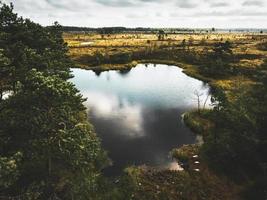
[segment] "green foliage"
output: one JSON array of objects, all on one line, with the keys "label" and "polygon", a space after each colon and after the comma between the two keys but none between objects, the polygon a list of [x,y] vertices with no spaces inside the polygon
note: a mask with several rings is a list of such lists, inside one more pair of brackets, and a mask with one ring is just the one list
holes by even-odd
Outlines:
[{"label": "green foliage", "polygon": [[[85,110],[82,104],[83,100],[77,89],[70,83],[63,80],[57,76],[44,76],[44,73],[33,70],[28,73],[24,84],[16,95],[12,96],[3,102],[0,107],[1,111],[0,118],[1,122],[0,129],[2,138],[6,138],[7,143],[3,147],[5,156],[14,152],[19,151],[23,152],[23,159],[20,179],[25,187],[29,186],[33,181],[37,183],[44,182],[46,187],[55,192],[59,193],[68,188],[72,195],[79,195],[82,189],[84,193],[94,190],[98,170],[101,169],[105,156],[101,149],[100,144],[90,125],[86,122],[86,118],[80,115]],[[27,182],[23,181],[27,176]]]},{"label": "green foliage", "polygon": [[226,58],[232,54],[232,49],[231,51],[232,45],[229,41],[227,41],[224,43],[220,42],[220,43],[215,44],[213,51],[214,51],[214,57]]},{"label": "green foliage", "polygon": [[[14,156],[8,157],[0,157],[0,188],[6,189],[7,188],[9,187],[17,181],[19,174],[18,165],[20,164],[22,156],[21,152],[18,152],[13,155]],[[1,192],[1,189],[0,190]]]},{"label": "green foliage", "polygon": [[[1,171],[0,182],[0,195],[7,198],[14,197],[25,199],[47,199],[51,198],[74,199],[86,199],[90,197],[96,200],[99,184],[100,170],[107,164],[106,153],[101,149],[101,144],[92,127],[88,122],[83,104],[84,100],[72,83],[66,80],[71,77],[69,69],[71,62],[67,55],[67,47],[63,40],[60,26],[56,23],[50,27],[43,27],[27,19],[22,18],[13,13],[13,6],[2,4],[0,10],[0,43],[1,47],[0,58],[1,95],[0,108],[0,167]],[[11,96],[5,99],[2,98],[2,94],[7,91],[12,91]]]},{"label": "green foliage", "polygon": [[234,61],[234,56],[232,50],[232,44],[228,41],[224,42],[220,42],[215,44],[211,53],[207,53],[202,59],[203,60],[203,64],[200,69],[202,73],[206,75],[215,77],[222,76],[229,74],[233,74],[233,70],[230,64],[230,63]]},{"label": "green foliage", "polygon": [[101,52],[97,51],[94,56],[95,57],[95,61],[97,65],[98,65],[104,62],[105,57]]},{"label": "green foliage", "polygon": [[19,83],[23,82],[25,77],[26,72],[34,68],[44,72],[48,75],[53,75],[55,74],[60,75],[61,78],[66,79],[70,77],[69,68],[72,64],[70,60],[66,54],[68,49],[61,35],[60,26],[56,23],[50,27],[44,27],[31,21],[28,19],[24,19],[13,13],[13,5],[9,6],[3,3],[0,9],[0,45],[2,50],[1,54],[9,60],[9,62],[5,68],[6,78],[13,92],[16,92]]},{"label": "green foliage", "polygon": [[111,56],[110,55],[109,62],[113,63],[117,63],[121,64],[128,63],[132,61],[132,54],[127,52],[119,54]]},{"label": "green foliage", "polygon": [[158,35],[158,39],[159,41],[164,40],[165,34],[164,30],[159,30],[158,33],[157,37]]},{"label": "green foliage", "polygon": [[202,125],[202,122],[197,119],[195,121],[195,118],[194,118],[196,114],[194,112],[194,115],[191,113],[186,113],[184,116],[184,121],[187,127],[191,127],[190,128],[194,133],[201,134],[204,132]]},{"label": "green foliage", "polygon": [[230,102],[224,93],[218,89],[217,92],[213,93],[213,101],[216,102],[214,109],[213,120],[215,127],[205,139],[205,142],[202,148],[202,153],[208,160],[211,166],[235,180],[248,183],[246,195],[251,199],[263,199],[264,195],[263,191],[255,193],[252,191],[263,189],[263,183],[266,183],[266,158],[267,138],[265,133],[266,131],[267,98],[266,93],[266,85],[263,85],[264,82],[255,85],[251,88],[246,87],[241,81],[236,83],[234,93],[234,98],[232,97]]},{"label": "green foliage", "polygon": [[199,200],[202,199],[210,200],[213,199],[219,200],[232,199],[237,199],[231,190],[232,183],[225,184],[225,182],[222,178],[214,176],[214,174],[206,171],[201,173],[184,171],[158,170],[152,168],[146,167],[139,167],[134,170],[130,170],[135,174],[130,173],[126,175],[128,175],[128,182],[127,186],[131,185],[132,187],[128,188],[128,198],[123,199],[142,200],[171,200],[184,199],[182,200],[195,199]]},{"label": "green foliage", "polygon": [[187,163],[189,160],[189,156],[187,152],[183,150],[186,150],[182,148],[180,149],[176,149],[172,150],[171,154],[173,158],[178,159],[176,160],[182,163]]},{"label": "green foliage", "polygon": [[203,135],[204,136],[208,134],[212,130],[213,126],[213,124],[211,120],[213,116],[211,115],[213,114],[212,110],[200,110],[200,113],[197,109],[196,111],[194,111],[187,113],[184,114],[184,122],[186,125],[186,126],[190,128],[194,133]]},{"label": "green foliage", "polygon": [[110,55],[101,53],[102,52],[97,51],[91,59],[93,59],[90,61],[96,65],[107,64],[127,64],[131,62],[132,60],[132,54],[128,52],[126,52],[118,53]]},{"label": "green foliage", "polygon": [[10,71],[9,66],[10,60],[6,57],[3,55],[3,51],[4,50],[0,49],[0,102],[3,98],[4,93],[7,89],[8,91],[8,86],[10,83],[9,84],[9,79],[7,78],[9,74],[9,69]]}]

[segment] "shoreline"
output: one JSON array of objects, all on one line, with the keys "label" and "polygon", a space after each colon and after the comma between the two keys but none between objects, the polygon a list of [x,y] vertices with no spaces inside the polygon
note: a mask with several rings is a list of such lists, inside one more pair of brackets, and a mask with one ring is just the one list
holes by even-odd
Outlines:
[{"label": "shoreline", "polygon": [[[161,186],[158,185],[169,187],[173,182],[167,182],[161,183],[160,179],[175,180],[180,184],[185,181],[193,184],[196,191],[203,191],[202,184],[207,183],[215,182],[215,184],[210,185],[211,191],[211,196],[216,195],[219,191],[223,191],[236,199],[241,189],[232,181],[226,177],[215,172],[209,167],[209,164],[203,156],[200,147],[205,143],[205,139],[213,127],[212,118],[207,120],[205,113],[209,113],[208,109],[201,111],[201,115],[195,114],[197,110],[189,110],[183,114],[190,117],[184,120],[184,126],[190,129],[196,137],[201,137],[201,139],[193,144],[185,144],[179,147],[174,148],[170,151],[170,155],[176,164],[174,169],[171,165],[168,169],[163,169],[159,167],[151,166],[130,166],[125,168],[118,177],[118,181],[122,181],[123,177],[127,177],[136,189],[137,189],[144,185],[144,191],[152,191],[156,194]],[[128,70],[135,67],[139,64],[144,64],[148,63],[153,64],[159,64],[172,65],[181,68],[183,73],[191,77],[209,84],[210,88],[217,87],[224,91],[216,81],[216,79],[204,77],[199,72],[197,66],[169,60],[163,60],[152,59],[148,60],[140,60],[125,64],[104,65],[100,66],[84,67],[79,66],[77,68],[89,70],[95,70],[100,72],[112,70]],[[189,118],[192,122],[200,120],[199,126],[194,127],[194,123],[187,123]],[[195,130],[199,127],[206,132],[199,133]],[[146,185],[148,180],[153,182],[153,184]],[[228,185],[222,189],[221,189],[221,185]],[[167,191],[172,191],[170,187]],[[156,177],[162,177],[159,179]]]},{"label": "shoreline", "polygon": [[[203,76],[199,74],[197,70],[197,66],[169,60],[161,60],[153,59],[147,60],[143,59],[145,60],[140,60],[132,61],[131,63],[123,64],[105,64],[98,66],[86,66],[77,65],[79,66],[73,68],[89,70],[100,72],[108,71],[113,70],[129,70],[136,67],[140,64],[155,64],[170,65],[181,68],[183,73],[191,77],[204,82],[205,83],[211,83],[213,79],[210,79]],[[184,127],[185,126],[191,130],[193,134],[197,137],[202,137],[201,142],[198,138],[195,143],[190,145],[193,148],[197,147],[204,142],[203,139],[203,135],[201,134],[193,128],[191,123],[187,123],[187,119],[183,119],[184,123]],[[185,111],[184,115],[190,115],[191,113],[195,113],[195,110],[190,110],[186,112]],[[178,148],[174,148],[170,151],[174,151],[188,145],[186,144]],[[179,161],[175,159],[175,161],[180,167]],[[147,166],[150,167],[155,168],[155,166]],[[212,87],[212,85],[209,86]]]},{"label": "shoreline", "polygon": [[182,72],[189,76],[193,78],[195,78],[206,83],[211,83],[214,79],[206,77],[202,75],[198,72],[198,68],[196,65],[188,64],[181,62],[174,61],[170,60],[150,59],[142,59],[140,60],[135,60],[131,62],[123,64],[99,64],[98,66],[94,65],[86,65],[76,64],[75,68],[90,70],[102,72],[106,71],[115,70],[128,70],[134,68],[139,64],[157,64],[172,65],[180,68],[184,70]]}]

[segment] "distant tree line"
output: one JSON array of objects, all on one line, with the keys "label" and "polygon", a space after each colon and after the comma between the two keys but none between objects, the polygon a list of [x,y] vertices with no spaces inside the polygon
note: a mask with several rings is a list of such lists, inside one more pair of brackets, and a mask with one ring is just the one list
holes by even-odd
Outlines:
[{"label": "distant tree line", "polygon": [[147,28],[139,27],[135,28],[117,27],[105,27],[97,28],[83,27],[67,26],[63,26],[62,29],[62,31],[67,32],[83,32],[105,34],[109,34],[128,33],[137,33],[135,32],[142,33],[150,33],[154,34],[164,30],[167,33],[185,32],[192,33],[196,31],[193,29],[172,28],[164,28],[166,29],[158,28]]},{"label": "distant tree line", "polygon": [[107,31],[106,34],[119,33],[141,33],[148,34],[153,33],[151,34],[157,33],[162,30],[167,33],[171,34],[188,33],[205,33],[226,32],[239,32],[244,33],[253,32],[262,33],[266,33],[267,31],[266,29],[217,29],[213,27],[211,28],[200,29],[198,28],[194,29],[190,28],[159,28],[139,27],[134,28],[122,27],[100,27],[98,28],[88,27],[68,26],[63,26],[61,31],[68,32],[76,32],[97,33],[101,33],[105,30]]}]

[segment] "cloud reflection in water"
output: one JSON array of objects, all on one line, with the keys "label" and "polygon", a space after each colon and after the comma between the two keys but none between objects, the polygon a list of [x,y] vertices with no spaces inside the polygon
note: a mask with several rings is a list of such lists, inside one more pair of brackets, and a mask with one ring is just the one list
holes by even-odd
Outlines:
[{"label": "cloud reflection in water", "polygon": [[[88,99],[85,104],[88,109],[89,115],[93,117],[116,120],[120,124],[121,128],[127,130],[127,137],[140,137],[145,136],[143,129],[143,125],[142,110],[141,105],[129,103],[126,99],[120,99],[118,96],[110,94],[106,94],[99,92],[93,91],[91,92],[87,92],[82,94]],[[126,133],[124,132],[117,132],[120,133]]]},{"label": "cloud reflection in water", "polygon": [[202,82],[192,78],[182,73],[182,69],[177,67],[164,65],[139,65],[128,72],[111,71],[99,73],[78,69],[72,69],[75,76],[72,81],[87,99],[85,104],[88,109],[88,115],[102,141],[103,146],[108,152],[109,156],[114,162],[114,166],[108,169],[108,173],[112,175],[120,173],[125,166],[134,164],[138,165],[145,164],[149,165],[166,166],[173,168],[177,168],[168,156],[169,152],[172,148],[178,147],[184,144],[190,144],[196,141],[195,135],[182,123],[181,116],[184,112],[197,107],[194,92],[196,90],[204,94],[201,98],[203,103],[209,91],[209,87]]}]

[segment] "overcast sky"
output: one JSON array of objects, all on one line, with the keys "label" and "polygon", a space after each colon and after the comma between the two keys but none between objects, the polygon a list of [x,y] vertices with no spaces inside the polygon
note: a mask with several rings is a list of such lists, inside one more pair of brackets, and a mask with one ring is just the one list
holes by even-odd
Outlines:
[{"label": "overcast sky", "polygon": [[95,27],[114,26],[137,27],[173,27],[208,28],[212,27],[221,28],[267,28],[267,0],[1,0],[6,3],[13,2],[15,9],[19,14],[43,25],[51,25],[54,21],[58,21],[62,25]]}]

